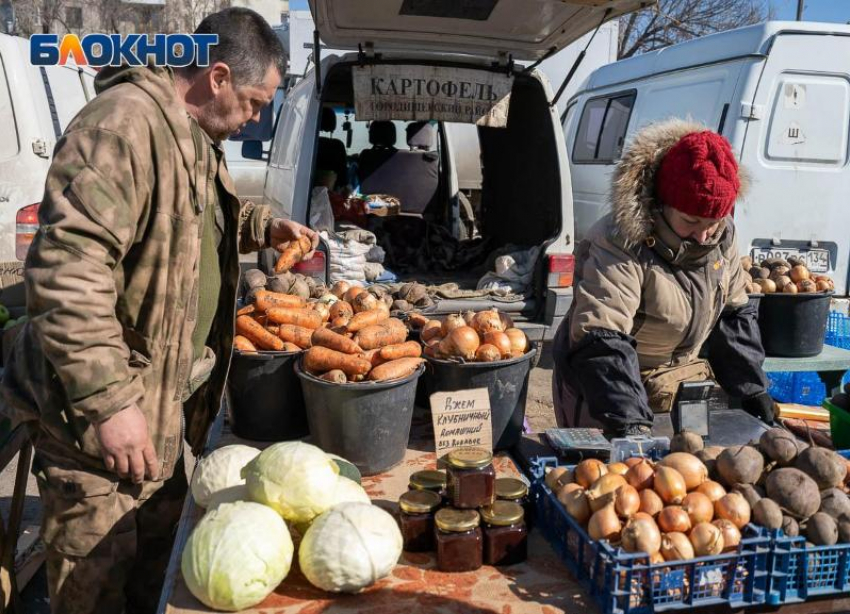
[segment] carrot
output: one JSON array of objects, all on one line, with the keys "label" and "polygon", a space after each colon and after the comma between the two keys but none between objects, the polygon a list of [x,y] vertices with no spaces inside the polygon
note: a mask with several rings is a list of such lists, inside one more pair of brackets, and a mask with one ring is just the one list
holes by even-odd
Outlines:
[{"label": "carrot", "polygon": [[275,274],[279,274],[290,270],[294,265],[303,260],[306,255],[312,250],[312,244],[309,238],[305,236],[301,236],[297,239],[292,241],[282,252],[275,265]]},{"label": "carrot", "polygon": [[253,312],[249,317],[253,318],[257,322],[264,327],[268,324],[267,317],[265,313]]},{"label": "carrot", "polygon": [[382,381],[403,378],[408,376],[415,372],[419,365],[425,361],[421,358],[408,357],[387,362],[373,369],[368,376],[371,381]]},{"label": "carrot", "polygon": [[369,350],[402,343],[407,339],[407,329],[398,329],[393,326],[376,325],[367,327],[359,331],[354,337],[354,341],[364,350]]},{"label": "carrot", "polygon": [[254,304],[249,304],[237,310],[237,316],[246,315],[252,314],[256,308]]},{"label": "carrot", "polygon": [[243,352],[257,352],[257,348],[250,340],[245,337],[241,335],[235,335],[233,342],[233,348]]},{"label": "carrot", "polygon": [[284,342],[284,346],[283,351],[286,352],[301,352],[302,348],[295,344],[290,342]]},{"label": "carrot", "polygon": [[283,342],[280,338],[276,337],[263,328],[264,327],[250,316],[245,315],[236,317],[236,332],[250,341],[259,349],[278,351],[283,350]]},{"label": "carrot", "polygon": [[405,335],[408,333],[408,330],[404,323],[399,319],[395,318],[390,318],[381,324],[382,325],[395,330],[404,331]]},{"label": "carrot", "polygon": [[272,307],[267,311],[267,315],[270,322],[281,324],[291,324],[312,330],[320,327],[322,323],[322,318],[320,314],[312,310],[305,308],[292,308]]},{"label": "carrot", "polygon": [[375,309],[373,310],[361,312],[351,317],[346,326],[349,332],[356,332],[368,326],[376,325],[388,319],[388,313],[380,309]]},{"label": "carrot", "polygon": [[307,371],[313,373],[323,373],[336,369],[342,370],[349,378],[358,375],[365,375],[373,368],[369,361],[354,355],[347,354],[323,347],[311,347],[304,356],[304,366]]},{"label": "carrot", "polygon": [[276,336],[278,336],[279,330],[279,326],[277,325],[269,325],[268,323],[265,327],[266,330],[272,334]]},{"label": "carrot", "polygon": [[403,343],[384,347],[380,350],[381,358],[386,361],[390,361],[408,357],[415,358],[421,356],[422,349],[419,343],[415,341],[408,341]]},{"label": "carrot", "polygon": [[303,349],[310,348],[312,344],[311,341],[313,330],[290,324],[283,324],[279,326],[278,337],[283,341],[293,343]]},{"label": "carrot", "polygon": [[330,308],[330,319],[334,320],[341,317],[350,317],[354,314],[352,306],[348,303],[340,300],[332,304]]},{"label": "carrot", "polygon": [[348,354],[358,354],[363,350],[353,341],[345,336],[328,329],[318,329],[313,332],[311,339],[313,346],[321,346]]},{"label": "carrot", "polygon": [[304,300],[297,296],[263,290],[258,290],[255,295],[255,304],[257,309],[264,311],[274,307],[282,307],[295,308],[304,306]]},{"label": "carrot", "polygon": [[354,300],[360,293],[367,292],[363,287],[358,285],[351,286],[343,296],[343,300],[353,305]]},{"label": "carrot", "polygon": [[359,356],[369,361],[372,367],[376,367],[387,362],[387,361],[382,358],[380,353],[381,349],[379,348],[362,352]]},{"label": "carrot", "polygon": [[331,323],[331,328],[336,329],[347,329],[347,326],[351,320],[351,316],[341,316],[336,318],[332,319]]},{"label": "carrot", "polygon": [[408,320],[413,328],[417,329],[421,329],[429,320],[427,317],[420,313],[414,313],[409,314]]},{"label": "carrot", "polygon": [[319,379],[320,379],[334,383],[342,384],[347,383],[348,379],[345,373],[338,369],[334,369],[320,376]]}]

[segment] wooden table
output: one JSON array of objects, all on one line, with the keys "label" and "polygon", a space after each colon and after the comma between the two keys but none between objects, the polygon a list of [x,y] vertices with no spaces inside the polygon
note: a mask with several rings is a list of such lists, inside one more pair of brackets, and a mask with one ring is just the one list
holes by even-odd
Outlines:
[{"label": "wooden table", "polygon": [[[299,614],[368,612],[372,614],[526,614],[554,614],[560,612],[586,612],[594,606],[581,587],[571,578],[563,564],[538,531],[532,531],[529,544],[530,557],[528,563],[502,568],[484,566],[479,571],[453,574],[436,571],[434,554],[404,554],[391,575],[357,595],[335,595],[312,587],[300,572],[295,561],[291,572],[274,593],[258,606],[246,611],[252,614]],[[180,572],[180,559],[188,536],[203,513],[188,496],[181,518],[158,612],[165,614],[195,614],[212,612],[190,594]],[[385,474],[363,478],[363,485],[375,504],[393,512],[397,511],[397,499],[407,488],[409,474],[435,465],[435,455],[428,440],[414,439],[402,463]],[[518,471],[510,456],[498,455],[495,462],[498,475],[518,475]],[[225,433],[212,447],[239,442],[260,447],[267,445],[238,439]]]}]

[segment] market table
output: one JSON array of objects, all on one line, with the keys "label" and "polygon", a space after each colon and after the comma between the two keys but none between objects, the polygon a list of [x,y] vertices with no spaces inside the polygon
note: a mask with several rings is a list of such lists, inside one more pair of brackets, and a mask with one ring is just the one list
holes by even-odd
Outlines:
[{"label": "market table", "polygon": [[[358,595],[335,595],[312,587],[293,563],[293,569],[276,591],[260,605],[245,611],[251,614],[296,614],[368,612],[372,614],[429,614],[435,612],[465,614],[554,614],[558,612],[587,612],[593,604],[539,532],[534,529],[529,538],[529,559],[527,563],[499,568],[485,566],[475,572],[459,573],[444,573],[437,571],[433,554],[404,554],[391,575]],[[430,425],[418,417],[410,444],[403,462],[385,474],[363,478],[362,484],[374,503],[392,512],[396,511],[398,498],[407,488],[409,475],[415,471],[436,466],[432,442],[428,437]],[[193,597],[186,587],[180,572],[180,558],[188,536],[203,513],[188,496],[181,517],[158,611],[163,614],[194,614],[212,612]],[[223,430],[221,417],[214,428],[222,435],[212,437],[211,449],[234,443],[242,443],[262,448],[270,444],[241,440]],[[494,462],[499,475],[518,475],[517,467],[508,455],[499,454]]]},{"label": "market table", "polygon": [[824,345],[822,352],[815,357],[798,358],[766,357],[762,368],[766,372],[818,372],[825,384],[828,392],[839,385],[841,377],[845,371],[850,370],[850,350],[840,348],[828,345]]}]

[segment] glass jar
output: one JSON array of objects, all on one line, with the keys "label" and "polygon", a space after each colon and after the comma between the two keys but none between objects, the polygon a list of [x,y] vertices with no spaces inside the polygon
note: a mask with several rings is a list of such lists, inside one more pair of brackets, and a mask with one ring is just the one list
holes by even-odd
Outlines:
[{"label": "glass jar", "polygon": [[492,463],[492,452],[479,448],[466,447],[454,450],[447,455],[447,487],[449,500],[454,507],[460,509],[475,509],[490,505],[495,501],[495,470]]},{"label": "glass jar", "polygon": [[474,510],[461,510],[450,508],[442,508],[435,514],[435,534],[437,549],[437,566],[440,571],[449,572],[457,572],[472,571],[481,567],[483,560],[483,536],[480,526],[480,517],[478,512]]},{"label": "glass jar", "polygon": [[512,565],[523,562],[527,559],[527,528],[524,522],[524,510],[519,504],[509,501],[496,501],[493,505],[483,508],[480,513],[484,523],[484,562],[489,565],[499,566]]},{"label": "glass jar", "polygon": [[423,470],[412,473],[409,479],[409,491],[432,491],[438,493],[441,497],[446,498],[446,490],[447,476],[445,471],[437,470]]},{"label": "glass jar", "polygon": [[399,500],[399,522],[403,540],[403,547],[406,552],[428,552],[434,550],[434,541],[435,529],[434,518],[435,512],[442,502],[442,497],[437,493],[426,490],[415,490],[404,493]]},{"label": "glass jar", "polygon": [[535,512],[533,504],[529,495],[528,485],[519,478],[497,478],[495,482],[495,490],[497,500],[513,501],[523,507],[525,523],[530,532],[533,527],[533,521],[535,516]]}]

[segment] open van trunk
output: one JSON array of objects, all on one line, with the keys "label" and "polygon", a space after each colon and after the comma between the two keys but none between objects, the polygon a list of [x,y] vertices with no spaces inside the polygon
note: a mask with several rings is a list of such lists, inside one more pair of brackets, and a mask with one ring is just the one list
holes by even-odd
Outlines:
[{"label": "open van trunk", "polygon": [[[466,145],[464,164],[480,164],[482,179],[480,193],[459,190],[456,172],[460,152],[452,151],[443,122],[427,122],[435,138],[429,147],[412,151],[405,132],[414,122],[394,121],[394,147],[398,152],[376,168],[369,157],[380,151],[377,144],[370,144],[367,136],[378,129],[374,124],[391,122],[363,122],[354,113],[353,61],[334,64],[324,81],[322,96],[323,114],[333,109],[337,118],[333,131],[330,124],[320,125],[319,144],[313,170],[313,186],[333,163],[327,160],[327,139],[346,145],[347,170],[336,170],[336,176],[347,172],[350,185],[359,185],[362,193],[402,197],[400,215],[361,218],[357,225],[373,232],[386,254],[383,266],[395,275],[395,281],[415,281],[429,285],[456,284],[458,292],[448,288],[439,294],[434,309],[439,313],[493,306],[515,314],[520,321],[536,319],[542,307],[547,275],[541,264],[544,246],[559,235],[562,224],[562,194],[556,135],[544,85],[535,75],[518,73],[513,81],[506,127],[483,127],[465,133],[479,142]],[[476,291],[480,279],[495,268],[495,257],[509,252],[526,251],[537,247],[537,258],[532,279],[524,291],[503,297]],[[419,199],[422,190],[427,190],[427,206],[409,211],[408,202]],[[432,163],[421,166],[406,164],[411,158],[428,157]],[[420,60],[410,66],[420,67],[430,65]],[[340,191],[340,181],[330,190]]]}]

